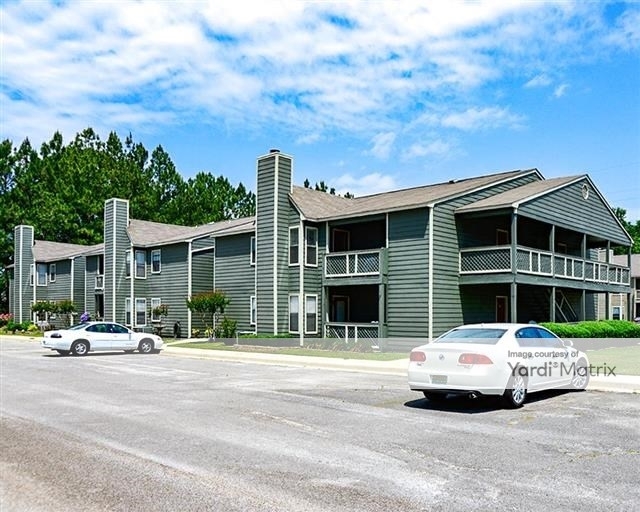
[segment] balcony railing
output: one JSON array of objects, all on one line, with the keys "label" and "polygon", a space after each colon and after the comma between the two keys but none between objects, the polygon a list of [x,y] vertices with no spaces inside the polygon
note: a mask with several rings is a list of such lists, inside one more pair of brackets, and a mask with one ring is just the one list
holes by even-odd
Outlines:
[{"label": "balcony railing", "polygon": [[371,340],[372,348],[378,349],[378,339],[380,335],[379,323],[337,323],[331,322],[325,324],[325,338],[336,338],[344,340],[347,344],[365,340]]},{"label": "balcony railing", "polygon": [[382,269],[384,249],[331,253],[325,255],[325,277],[341,277],[374,276],[379,275]]},{"label": "balcony railing", "polygon": [[98,290],[103,290],[104,288],[104,275],[96,275],[95,278],[95,289]]},{"label": "balcony railing", "polygon": [[[516,261],[515,267],[518,273],[522,273],[561,278],[609,284],[630,285],[630,268],[609,263],[583,259],[576,257],[518,246],[516,250]],[[512,272],[511,246],[493,246],[464,249],[460,251],[460,271],[461,275]]]}]

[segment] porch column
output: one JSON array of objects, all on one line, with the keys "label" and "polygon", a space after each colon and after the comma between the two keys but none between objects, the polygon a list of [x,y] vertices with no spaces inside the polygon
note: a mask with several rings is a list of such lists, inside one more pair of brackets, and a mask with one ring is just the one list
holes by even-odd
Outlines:
[{"label": "porch column", "polygon": [[[627,309],[628,311],[627,320],[634,321],[635,317],[635,306],[636,294],[637,292],[635,288],[631,288],[630,293],[627,293]],[[627,257],[627,265],[629,268],[629,286],[635,286],[634,280],[631,275],[632,246],[630,246],[628,250]]]},{"label": "porch column", "polygon": [[[378,302],[378,339],[386,337],[384,326],[385,312],[385,284],[381,282],[378,286],[378,295],[379,293]],[[386,350],[386,342],[382,343],[379,339],[378,345],[382,351]]]},{"label": "porch column", "polygon": [[[609,291],[605,295],[605,319],[607,320],[611,319],[611,295]],[[611,243],[607,240],[607,244],[605,257],[605,261],[609,265],[610,259]],[[608,265],[607,266],[607,276],[608,274]]]},{"label": "porch column", "polygon": [[585,321],[583,320],[587,320],[586,315],[586,291],[583,287],[581,297],[581,316],[580,320]]},{"label": "porch column", "polygon": [[517,322],[517,223],[518,219],[517,212],[514,208],[511,217],[511,264],[512,280],[510,292],[510,318],[513,323]]},{"label": "porch column", "polygon": [[555,305],[556,297],[556,287],[552,285],[551,289],[551,293],[549,305],[549,310],[550,322],[554,322],[556,321],[555,314],[556,309]]}]

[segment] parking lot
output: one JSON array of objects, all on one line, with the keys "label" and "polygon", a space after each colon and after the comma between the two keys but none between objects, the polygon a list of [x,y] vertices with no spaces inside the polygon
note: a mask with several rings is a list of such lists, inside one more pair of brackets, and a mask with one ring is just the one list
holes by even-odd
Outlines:
[{"label": "parking lot", "polygon": [[503,410],[499,401],[455,399],[437,405],[408,390],[405,377],[334,370],[152,355],[112,353],[75,358],[61,357],[41,349],[36,342],[2,341],[0,359],[2,373],[0,450],[2,503],[6,510],[382,510],[634,510],[640,502],[638,483],[640,475],[640,400],[637,394],[548,392],[534,396],[521,410]]}]

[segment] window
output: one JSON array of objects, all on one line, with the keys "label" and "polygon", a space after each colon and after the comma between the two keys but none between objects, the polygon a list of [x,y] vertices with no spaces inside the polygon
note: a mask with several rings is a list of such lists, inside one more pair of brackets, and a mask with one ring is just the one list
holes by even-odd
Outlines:
[{"label": "window", "polygon": [[257,311],[256,296],[251,296],[250,299],[250,325],[256,325],[257,321]]},{"label": "window", "polygon": [[151,301],[151,320],[152,322],[161,320],[159,316],[154,314],[154,310],[159,306],[161,305],[161,299],[159,298],[152,298]]},{"label": "window", "polygon": [[255,266],[256,262],[256,240],[255,236],[252,236],[250,240],[250,264]]},{"label": "window", "polygon": [[34,265],[32,264],[30,265],[29,278],[29,285],[32,286],[34,285]]},{"label": "window", "polygon": [[289,295],[289,332],[294,333],[299,332],[299,295]]},{"label": "window", "polygon": [[37,286],[46,286],[47,284],[47,265],[45,264],[38,263],[37,266]]},{"label": "window", "polygon": [[161,271],[161,251],[160,249],[156,249],[152,251],[151,256],[151,272],[154,273],[160,273]]},{"label": "window", "polygon": [[103,255],[98,255],[97,265],[98,269],[98,275],[104,275],[104,259]]},{"label": "window", "polygon": [[305,329],[305,333],[311,334],[315,334],[318,332],[317,319],[317,295],[305,295],[305,316],[306,320]]},{"label": "window", "polygon": [[299,261],[299,227],[293,227],[289,229],[289,265],[298,265]]},{"label": "window", "polygon": [[146,298],[136,298],[135,302],[136,306],[136,326],[145,326],[147,323],[147,319]]},{"label": "window", "polygon": [[306,227],[305,237],[306,239],[306,257],[305,264],[309,266],[317,266],[318,240],[318,229],[314,227]]},{"label": "window", "polygon": [[56,280],[56,264],[54,263],[49,265],[49,282],[55,282]]},{"label": "window", "polygon": [[131,278],[131,251],[127,250],[125,254],[125,274],[127,278]]},{"label": "window", "polygon": [[135,278],[146,278],[146,251],[142,250],[135,250]]},{"label": "window", "polygon": [[125,298],[125,323],[126,325],[130,325],[132,324],[131,317],[131,300],[129,297]]}]

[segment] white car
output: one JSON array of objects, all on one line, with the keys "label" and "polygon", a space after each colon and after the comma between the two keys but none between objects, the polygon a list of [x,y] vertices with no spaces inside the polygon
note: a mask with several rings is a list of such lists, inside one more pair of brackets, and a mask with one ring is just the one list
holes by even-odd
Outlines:
[{"label": "white car", "polygon": [[86,355],[90,351],[110,351],[123,350],[128,353],[137,350],[142,353],[158,352],[163,346],[163,341],[161,337],[156,335],[132,331],[131,329],[117,323],[109,322],[92,321],[75,325],[67,329],[54,330],[45,332],[41,347],[57,351],[61,355],[72,354],[78,356]]},{"label": "white car", "polygon": [[522,406],[529,392],[555,388],[582,390],[586,388],[589,380],[589,362],[586,354],[573,348],[571,340],[565,342],[540,325],[495,323],[460,326],[447,332],[432,342],[413,349],[410,355],[408,378],[410,390],[423,392],[426,398],[435,401],[441,400],[450,394],[470,396],[487,395],[502,396],[507,406],[514,408]]}]

